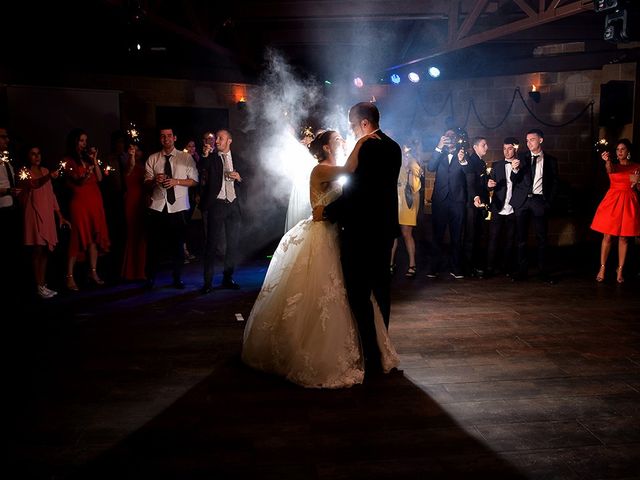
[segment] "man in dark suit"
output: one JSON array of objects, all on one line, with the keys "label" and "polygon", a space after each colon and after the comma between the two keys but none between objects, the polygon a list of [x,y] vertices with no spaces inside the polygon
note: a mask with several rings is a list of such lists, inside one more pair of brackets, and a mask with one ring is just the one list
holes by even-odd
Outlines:
[{"label": "man in dark suit", "polygon": [[[488,187],[491,193],[491,200],[489,206],[491,214],[491,220],[489,226],[489,234],[487,268],[486,276],[492,276],[496,273],[497,254],[498,250],[502,250],[502,271],[509,275],[514,273],[515,261],[516,223],[514,209],[511,204],[513,185],[511,180],[512,162],[516,157],[519,141],[514,137],[506,137],[503,142],[503,160],[498,160],[492,163],[488,183]],[[504,242],[499,238],[504,231]]]},{"label": "man in dark suit", "polygon": [[515,209],[517,232],[518,273],[515,279],[525,279],[528,271],[527,252],[528,228],[532,218],[537,244],[537,252],[539,272],[543,280],[552,283],[545,258],[547,242],[548,215],[557,190],[558,180],[558,166],[557,159],[551,155],[543,151],[542,146],[544,139],[544,133],[538,129],[532,129],[526,133],[527,146],[529,151],[525,152],[512,162],[512,168],[511,179],[513,183],[513,191],[511,204]]},{"label": "man in dark suit", "polygon": [[439,272],[442,261],[444,238],[447,227],[449,228],[450,246],[450,275],[457,279],[463,278],[461,261],[462,257],[462,239],[465,216],[465,208],[468,198],[467,180],[466,175],[470,171],[467,153],[460,146],[456,140],[456,132],[452,129],[448,129],[440,139],[434,154],[427,164],[428,171],[436,172],[435,182],[432,197],[433,245],[430,265],[427,274],[428,278],[435,278]]},{"label": "man in dark suit", "polygon": [[465,270],[470,275],[482,278],[484,274],[481,247],[484,225],[485,211],[482,207],[488,204],[487,173],[487,166],[483,158],[488,150],[487,138],[478,136],[472,140],[472,152],[468,159],[469,166],[466,172],[467,188],[466,216],[463,237],[463,249],[465,261]]},{"label": "man in dark suit", "polygon": [[397,198],[397,180],[402,161],[402,154],[399,145],[379,129],[379,111],[373,103],[364,102],[354,105],[349,112],[350,127],[357,138],[375,132],[378,137],[367,140],[362,144],[358,157],[358,166],[344,187],[342,196],[324,208],[318,206],[314,210],[314,219],[324,219],[338,223],[340,230],[341,260],[348,298],[359,328],[365,360],[365,372],[380,370],[380,354],[376,339],[373,306],[371,299],[372,293],[381,311],[385,325],[389,326],[390,308],[390,288],[391,278],[388,264],[394,239],[400,235]]},{"label": "man in dark suit", "polygon": [[231,153],[232,135],[228,129],[222,129],[215,133],[216,152],[202,159],[204,172],[200,203],[202,212],[206,217],[207,231],[205,237],[204,272],[204,284],[201,291],[205,294],[211,292],[214,273],[214,264],[217,248],[221,244],[223,231],[225,233],[223,277],[221,288],[230,289],[239,289],[240,287],[233,279],[233,275],[237,261],[241,216],[242,177],[237,170],[238,165],[242,165],[242,161]]}]

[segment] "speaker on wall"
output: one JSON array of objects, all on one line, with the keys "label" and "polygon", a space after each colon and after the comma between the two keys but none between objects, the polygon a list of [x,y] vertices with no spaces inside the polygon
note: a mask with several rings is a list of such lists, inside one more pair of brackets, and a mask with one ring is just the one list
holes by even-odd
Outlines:
[{"label": "speaker on wall", "polygon": [[634,81],[622,81],[614,80],[601,85],[600,96],[600,106],[599,125],[604,126],[621,126],[627,124],[632,123],[633,119],[634,91]]}]

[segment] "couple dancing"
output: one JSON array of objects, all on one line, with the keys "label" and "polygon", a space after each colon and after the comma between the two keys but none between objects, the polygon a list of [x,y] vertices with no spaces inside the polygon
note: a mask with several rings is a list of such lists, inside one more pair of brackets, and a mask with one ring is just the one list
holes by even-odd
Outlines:
[{"label": "couple dancing", "polygon": [[[349,110],[350,127],[358,140],[344,166],[336,166],[336,157],[345,142],[336,131],[328,130],[318,135],[308,148],[318,162],[310,176],[310,197],[314,216],[301,221],[285,234],[272,258],[262,288],[250,314],[244,333],[242,360],[253,368],[280,375],[301,386],[320,388],[342,388],[363,382],[365,372],[387,372],[398,365],[398,358],[387,333],[390,313],[390,276],[388,264],[393,241],[399,234],[396,184],[402,158],[400,146],[379,129],[379,111],[373,103],[361,102]],[[346,173],[351,174],[343,191],[336,178]]]}]

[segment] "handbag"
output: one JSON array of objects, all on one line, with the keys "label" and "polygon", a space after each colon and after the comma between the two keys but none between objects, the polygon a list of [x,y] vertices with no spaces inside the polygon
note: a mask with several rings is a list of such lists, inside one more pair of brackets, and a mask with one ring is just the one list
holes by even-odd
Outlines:
[{"label": "handbag", "polygon": [[408,208],[412,208],[414,199],[414,197],[411,178],[413,174],[412,174],[411,170],[409,170],[407,176],[407,181],[405,185],[404,192],[405,198]]}]

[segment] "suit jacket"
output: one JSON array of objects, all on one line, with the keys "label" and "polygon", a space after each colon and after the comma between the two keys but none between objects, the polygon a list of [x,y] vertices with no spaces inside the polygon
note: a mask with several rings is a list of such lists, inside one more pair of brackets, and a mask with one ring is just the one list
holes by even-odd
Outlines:
[{"label": "suit jacket", "polygon": [[505,160],[499,160],[492,163],[492,169],[489,178],[495,180],[496,185],[493,189],[493,194],[490,206],[491,211],[495,214],[498,214],[503,208],[505,204],[507,192],[507,180],[505,168],[507,161]]},{"label": "suit jacket", "polygon": [[400,235],[398,218],[397,181],[402,161],[402,153],[399,145],[380,130],[377,130],[380,139],[369,139],[362,145],[358,157],[358,166],[343,188],[343,194],[333,202],[325,207],[326,219],[339,224],[345,234],[357,237],[365,238],[367,242],[377,239],[393,239]]},{"label": "suit jacket", "polygon": [[[216,150],[206,157],[201,158],[200,173],[200,207],[202,211],[207,210],[212,206],[221,190],[222,186],[224,170],[221,158]],[[246,190],[244,184],[247,178],[243,173],[244,162],[241,157],[232,152],[232,160],[234,169],[242,176],[243,182],[234,181],[234,188],[236,195],[236,200],[240,208],[242,208],[244,195]]]},{"label": "suit jacket", "polygon": [[482,160],[475,152],[469,156],[468,161],[469,165],[465,173],[467,184],[467,207],[475,208],[474,205],[474,200],[475,196],[479,196],[482,202],[488,203],[488,189],[487,185],[486,162]]},{"label": "suit jacket", "polygon": [[468,199],[467,173],[472,173],[470,165],[463,166],[459,162],[456,153],[449,164],[447,151],[444,149],[442,153],[434,155],[429,161],[427,167],[428,171],[436,172],[435,182],[432,197],[433,204],[449,201],[466,203]]},{"label": "suit jacket", "polygon": [[[523,152],[519,157],[521,164],[517,173],[512,171],[511,175],[511,179],[513,183],[513,190],[511,204],[516,211],[522,208],[531,190],[533,182],[533,178],[531,164],[531,152]],[[558,186],[558,163],[556,158],[550,154],[543,152],[543,198],[547,208],[551,206],[554,200]]]}]

